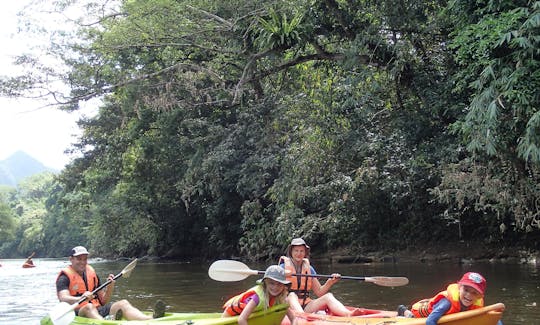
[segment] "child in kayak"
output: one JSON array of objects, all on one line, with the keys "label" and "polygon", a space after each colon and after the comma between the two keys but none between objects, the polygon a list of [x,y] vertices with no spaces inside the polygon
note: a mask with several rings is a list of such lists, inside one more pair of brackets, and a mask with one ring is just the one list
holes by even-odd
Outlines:
[{"label": "child in kayak", "polygon": [[242,293],[230,299],[223,305],[224,311],[221,317],[229,317],[239,315],[238,322],[239,325],[248,325],[248,318],[252,312],[266,309],[274,305],[286,303],[286,299],[290,282],[286,280],[284,269],[276,265],[271,265],[266,270],[262,279],[257,281],[257,285]]},{"label": "child in kayak", "polygon": [[[291,312],[289,314],[294,315],[295,312],[302,312],[313,313],[322,310],[327,310],[334,315],[341,316],[356,316],[362,314],[361,310],[357,308],[351,310],[346,307],[329,291],[332,286],[340,280],[341,275],[337,273],[332,274],[332,278],[328,279],[322,286],[317,278],[315,269],[310,265],[309,256],[310,248],[302,238],[294,238],[289,245],[286,252],[286,256],[281,256],[278,264],[286,270],[287,278],[292,283],[288,300]],[[311,300],[310,292],[312,292],[318,297]],[[299,276],[294,274],[307,274],[313,276]]]},{"label": "child in kayak", "polygon": [[[438,321],[443,315],[455,313],[484,307],[484,294],[486,287],[486,281],[484,277],[478,273],[474,272],[466,272],[457,283],[453,283],[448,286],[445,291],[442,291],[432,298],[421,300],[412,305],[411,311],[403,305],[398,306],[398,316],[411,317],[427,317],[426,321],[426,325],[436,325]],[[500,320],[497,325],[503,325]]]}]

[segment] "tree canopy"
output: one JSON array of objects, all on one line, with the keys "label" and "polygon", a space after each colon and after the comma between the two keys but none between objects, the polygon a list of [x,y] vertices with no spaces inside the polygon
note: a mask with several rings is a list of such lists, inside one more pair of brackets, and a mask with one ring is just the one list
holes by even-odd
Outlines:
[{"label": "tree canopy", "polygon": [[[192,257],[241,254],[252,259],[270,258],[281,253],[291,238],[302,236],[323,249],[347,246],[352,249],[396,249],[416,247],[439,241],[480,240],[490,244],[524,245],[538,249],[540,232],[539,183],[540,142],[539,77],[540,1],[302,0],[298,1],[132,0],[103,2],[82,1],[56,1],[51,10],[65,14],[75,6],[84,13],[69,32],[55,33],[46,49],[54,64],[26,55],[16,62],[27,69],[24,75],[2,79],[0,89],[4,95],[49,97],[60,109],[77,110],[86,100],[101,99],[98,115],[79,121],[84,134],[70,150],[80,155],[52,182],[40,220],[20,228],[33,236],[23,245],[44,247],[52,254],[60,254],[66,246],[82,243],[105,255],[146,254]],[[12,221],[8,211],[0,215],[2,224]]]}]

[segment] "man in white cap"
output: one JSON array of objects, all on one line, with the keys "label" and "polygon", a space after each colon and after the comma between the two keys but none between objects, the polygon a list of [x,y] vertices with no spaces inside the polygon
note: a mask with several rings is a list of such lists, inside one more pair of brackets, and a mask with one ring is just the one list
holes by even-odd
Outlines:
[{"label": "man in white cap", "polygon": [[[120,319],[123,317],[128,320],[145,320],[152,319],[153,317],[145,314],[133,306],[126,299],[111,303],[110,300],[114,288],[115,282],[113,274],[109,274],[108,278],[111,282],[108,286],[92,295],[92,291],[101,285],[100,280],[95,271],[88,263],[88,257],[89,253],[85,247],[81,246],[76,246],[71,250],[69,259],[72,264],[60,271],[56,281],[56,286],[58,299],[69,304],[73,304],[79,301],[83,297],[88,298],[79,304],[75,309],[76,314],[83,317],[96,319],[113,318]],[[154,310],[154,319],[163,316],[165,306],[162,301],[158,301]]]}]

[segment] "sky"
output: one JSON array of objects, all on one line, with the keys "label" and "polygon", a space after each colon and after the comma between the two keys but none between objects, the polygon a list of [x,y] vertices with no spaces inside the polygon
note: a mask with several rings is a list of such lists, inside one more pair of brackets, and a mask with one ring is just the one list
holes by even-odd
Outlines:
[{"label": "sky", "polygon": [[[70,113],[61,111],[53,107],[40,108],[45,104],[39,101],[16,99],[11,99],[0,97],[0,161],[5,159],[17,151],[23,151],[41,162],[46,166],[59,170],[63,168],[73,157],[63,152],[78,140],[77,139],[81,132],[75,122],[82,116],[91,115],[95,108],[88,107],[81,112]],[[2,10],[0,10],[0,75],[5,76],[15,73],[16,69],[13,64],[13,56],[19,54],[28,52],[28,46],[24,42],[28,39],[17,34],[17,13],[30,0],[19,0],[17,1],[6,1],[2,3]]]}]

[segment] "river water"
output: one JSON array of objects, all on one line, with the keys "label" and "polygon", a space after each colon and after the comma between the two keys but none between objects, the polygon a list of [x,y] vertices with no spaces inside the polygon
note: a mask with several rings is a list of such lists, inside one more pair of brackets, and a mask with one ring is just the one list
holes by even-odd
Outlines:
[{"label": "river water", "polygon": [[[415,301],[432,295],[444,288],[446,284],[458,280],[462,274],[468,271],[477,271],[486,277],[488,286],[485,299],[487,304],[502,302],[507,306],[503,317],[504,325],[531,324],[540,324],[540,265],[479,263],[470,265],[461,265],[449,263],[399,263],[395,264],[351,264],[315,265],[319,274],[330,274],[334,272],[352,276],[407,276],[411,282],[406,286],[391,288],[378,286],[374,284],[356,280],[342,280],[332,288],[332,292],[345,304],[375,309],[384,309],[395,310],[399,304],[410,304]],[[157,299],[162,299],[167,303],[169,311],[182,312],[218,312],[224,300],[252,286],[259,276],[251,276],[239,282],[218,282],[209,278],[208,271],[209,263],[161,263],[140,261],[129,277],[117,279],[113,300],[125,298],[141,310],[150,310]],[[39,320],[58,303],[56,296],[54,282],[59,270],[68,265],[67,259],[34,259],[35,268],[25,269],[21,267],[24,260],[1,260],[0,275],[0,324],[39,324]],[[89,260],[103,280],[108,273],[118,274],[130,261],[108,261],[97,259]],[[247,264],[252,270],[264,270],[267,265],[259,264]]]}]

